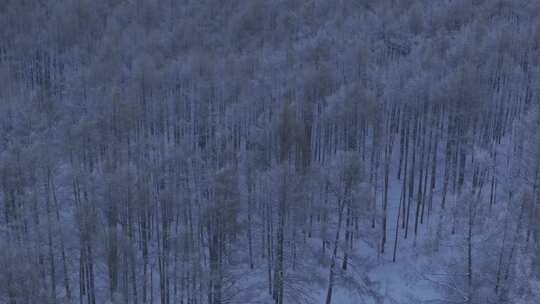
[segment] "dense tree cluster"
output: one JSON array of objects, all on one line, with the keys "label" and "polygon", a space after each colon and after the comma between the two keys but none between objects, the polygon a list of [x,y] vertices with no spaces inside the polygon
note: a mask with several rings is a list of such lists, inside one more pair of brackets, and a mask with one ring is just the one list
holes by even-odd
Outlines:
[{"label": "dense tree cluster", "polygon": [[410,267],[410,276],[436,286],[442,303],[533,303],[540,300],[540,67],[540,2],[523,0],[306,0],[49,0],[0,0],[0,303],[16,304],[49,303],[221,304],[230,303],[334,303],[337,288],[351,289],[363,301],[412,303],[410,299],[390,299],[368,273],[373,268],[407,258],[410,252],[424,256],[425,265]]}]

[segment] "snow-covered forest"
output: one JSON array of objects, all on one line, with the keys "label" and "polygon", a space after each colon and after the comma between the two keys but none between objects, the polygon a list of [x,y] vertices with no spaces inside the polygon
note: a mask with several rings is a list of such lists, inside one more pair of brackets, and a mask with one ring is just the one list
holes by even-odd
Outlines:
[{"label": "snow-covered forest", "polygon": [[0,304],[309,304],[414,304],[419,303],[508,304],[540,304],[540,0],[0,0]]}]

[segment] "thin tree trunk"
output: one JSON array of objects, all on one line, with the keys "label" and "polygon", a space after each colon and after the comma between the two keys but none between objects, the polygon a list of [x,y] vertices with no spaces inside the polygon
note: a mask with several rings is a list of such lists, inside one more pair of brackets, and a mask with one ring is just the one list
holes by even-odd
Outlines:
[{"label": "thin tree trunk", "polygon": [[345,201],[339,203],[338,212],[338,223],[334,241],[332,254],[330,263],[329,276],[328,286],[325,304],[331,304],[334,285],[335,277],[335,268],[337,260],[337,252],[338,248],[341,229],[342,224],[343,212],[345,205]]}]

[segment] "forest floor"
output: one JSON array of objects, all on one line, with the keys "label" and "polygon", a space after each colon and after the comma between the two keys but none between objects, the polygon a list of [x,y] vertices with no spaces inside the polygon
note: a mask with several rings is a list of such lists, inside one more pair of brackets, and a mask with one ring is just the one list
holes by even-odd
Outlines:
[{"label": "forest floor", "polygon": [[[341,272],[341,264],[344,257],[339,257],[339,273],[336,287],[333,292],[332,303],[337,304],[356,304],[363,303],[367,304],[390,303],[413,304],[432,301],[444,298],[433,283],[423,279],[419,274],[426,271],[426,266],[435,261],[446,259],[443,255],[456,254],[455,250],[441,250],[437,252],[431,250],[438,218],[437,205],[440,201],[439,197],[434,197],[434,209],[429,219],[419,226],[418,235],[414,238],[414,209],[411,205],[410,227],[408,239],[403,239],[404,231],[400,228],[398,235],[398,245],[396,262],[392,262],[396,229],[396,219],[399,206],[401,186],[402,181],[398,179],[393,171],[389,191],[388,226],[386,251],[383,256],[378,249],[380,238],[375,238],[373,242],[365,241],[363,236],[355,241],[354,250],[351,254],[351,264],[346,272]],[[298,262],[297,268],[307,265],[319,265],[316,269],[311,266],[303,271],[289,271],[291,282],[286,289],[291,288],[290,298],[299,303],[325,303],[327,290],[328,265],[321,261],[321,240],[315,237],[307,241],[311,250],[309,260]],[[243,278],[243,286],[250,286],[248,298],[254,299],[252,303],[273,303],[271,297],[267,291],[267,274],[264,266],[259,271],[253,272]],[[380,224],[374,229],[368,225],[361,228],[369,231],[359,232],[363,235],[380,233]],[[296,283],[295,279],[301,280],[305,283]],[[308,273],[299,275],[303,272]]]}]

